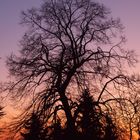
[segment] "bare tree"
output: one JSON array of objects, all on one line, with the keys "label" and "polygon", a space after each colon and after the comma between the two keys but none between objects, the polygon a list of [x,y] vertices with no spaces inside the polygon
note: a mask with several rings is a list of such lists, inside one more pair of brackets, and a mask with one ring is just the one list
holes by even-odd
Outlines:
[{"label": "bare tree", "polygon": [[123,120],[123,121],[125,125],[127,131],[128,129],[129,135],[129,139],[132,140],[134,135],[136,135],[136,133],[137,133],[139,137],[139,116],[140,116],[139,112],[140,106],[140,102],[139,91],[137,90],[135,91],[132,92],[134,93],[129,93],[129,94],[128,98],[123,99],[125,100],[120,101],[121,107],[119,109],[121,110],[117,110],[120,112],[120,119]]},{"label": "bare tree", "polygon": [[[102,88],[103,82],[107,83],[101,91],[100,94],[94,95],[98,97],[98,102],[102,100],[103,93],[110,82],[116,83],[120,85],[127,81],[125,76],[123,75],[122,70],[127,63],[132,64],[136,61],[133,57],[133,52],[124,50],[121,46],[125,40],[121,33],[122,33],[123,27],[119,19],[113,19],[110,15],[110,11],[103,5],[90,0],[45,0],[40,9],[33,8],[22,14],[22,24],[27,25],[29,28],[21,41],[21,49],[19,55],[12,55],[8,58],[7,63],[10,74],[13,77],[13,81],[9,83],[7,87],[14,99],[20,99],[28,96],[29,106],[26,112],[27,114],[33,109],[37,111],[39,116],[44,116],[43,120],[46,122],[57,114],[64,113],[68,131],[71,135],[75,133],[75,124],[72,109],[75,104],[74,97],[86,87],[90,87],[89,89],[94,91],[100,81]],[[107,95],[109,94],[106,90]]]}]

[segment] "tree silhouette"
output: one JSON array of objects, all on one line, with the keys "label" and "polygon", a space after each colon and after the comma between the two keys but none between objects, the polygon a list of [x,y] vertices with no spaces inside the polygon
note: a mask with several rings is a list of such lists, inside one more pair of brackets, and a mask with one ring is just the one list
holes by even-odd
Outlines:
[{"label": "tree silhouette", "polygon": [[54,124],[52,134],[54,140],[60,139],[64,139],[64,137],[63,130],[61,126],[61,123],[58,119]]},{"label": "tree silhouette", "polygon": [[3,112],[4,107],[0,106],[0,118],[4,116],[5,115],[4,110]]},{"label": "tree silhouette", "polygon": [[[53,122],[52,118],[57,114],[62,119],[61,115],[63,114],[65,122],[65,127],[70,139],[75,138],[76,132],[75,120],[73,110],[75,110],[75,104],[74,93],[78,95],[78,91],[81,91],[88,85],[90,92],[95,92],[94,88],[98,86],[93,83],[101,83],[102,88],[103,82],[110,81],[104,86],[99,95],[99,92],[93,93],[99,96],[97,102],[101,102],[103,93],[110,94],[106,89],[108,84],[112,82],[117,91],[115,84],[124,85],[128,81],[121,71],[123,65],[125,68],[125,60],[130,64],[135,62],[132,51],[125,51],[120,45],[125,41],[121,34],[123,27],[119,19],[110,18],[110,12],[105,6],[96,2],[89,0],[45,0],[40,9],[33,8],[22,14],[22,24],[27,25],[29,28],[20,43],[22,47],[20,51],[20,55],[12,55],[8,58],[7,63],[10,74],[14,78],[12,82],[10,82],[7,88],[15,99],[20,99],[26,97],[30,97],[28,100],[29,106],[26,113],[30,113],[33,108],[43,119],[44,123]],[[85,126],[86,128],[83,117],[83,131]],[[88,114],[84,114],[83,116],[90,115]],[[119,41],[116,38],[118,37]]]},{"label": "tree silhouette", "polygon": [[[3,138],[4,135],[3,135],[5,131],[5,126],[3,125],[3,121],[1,121],[0,132],[0,138]],[[0,106],[0,119],[1,119],[6,115],[4,111],[3,112],[4,107]]]},{"label": "tree silhouette", "polygon": [[76,123],[78,124],[78,129],[80,129],[82,137],[82,138],[91,140],[95,139],[96,140],[117,140],[119,137],[120,136],[119,131],[120,130],[115,123],[115,122],[109,112],[105,112],[105,111],[97,101],[94,101],[93,97],[91,96],[89,91],[86,88],[83,93],[80,99],[80,102],[77,115],[77,119]]},{"label": "tree silhouette", "polygon": [[117,140],[120,134],[118,134],[119,131],[115,124],[112,120],[112,118],[108,115],[106,115],[105,118],[106,118],[106,122],[105,133],[104,140]]},{"label": "tree silhouette", "polygon": [[24,125],[25,130],[23,131],[28,131],[24,133],[24,132],[20,134],[23,136],[24,140],[44,140],[44,137],[42,138],[43,131],[42,133],[43,129],[42,125],[38,117],[34,112],[26,123],[25,121],[25,127]]},{"label": "tree silhouette", "polygon": [[78,110],[79,110],[78,112],[80,117],[78,117],[78,120],[80,121],[77,122],[79,126],[78,125],[79,129],[81,129],[83,137],[86,139],[86,138],[90,140],[95,139],[96,139],[100,140],[103,136],[103,125],[101,121],[101,120],[103,116],[102,117],[102,112],[99,107],[96,101],[95,103],[94,101],[88,90],[86,88],[83,93],[80,100],[80,104]]}]

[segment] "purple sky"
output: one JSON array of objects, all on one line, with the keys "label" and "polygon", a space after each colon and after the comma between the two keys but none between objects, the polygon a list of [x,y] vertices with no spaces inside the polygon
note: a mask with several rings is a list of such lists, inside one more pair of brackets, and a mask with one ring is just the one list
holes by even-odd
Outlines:
[{"label": "purple sky", "polygon": [[[25,31],[21,25],[19,25],[20,19],[20,14],[22,10],[25,10],[32,7],[33,6],[38,6],[41,2],[41,0],[0,0],[0,57],[2,57],[2,59],[0,59],[0,81],[4,80],[6,79],[7,71],[4,65],[5,65],[4,62],[6,58],[6,56],[10,55],[11,52],[16,52],[20,49],[18,47],[19,41],[22,37]],[[107,6],[107,7],[111,9],[113,18],[114,17],[120,17],[122,22],[125,27],[125,33],[127,40],[127,42],[125,46],[131,49],[134,49],[138,55],[140,55],[140,51],[139,47],[140,43],[140,7],[139,9],[140,4],[140,0],[134,0],[136,1],[130,0],[96,0],[103,3]]]}]

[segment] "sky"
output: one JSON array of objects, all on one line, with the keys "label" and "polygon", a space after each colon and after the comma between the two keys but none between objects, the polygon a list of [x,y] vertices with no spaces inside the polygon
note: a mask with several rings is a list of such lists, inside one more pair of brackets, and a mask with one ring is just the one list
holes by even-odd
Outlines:
[{"label": "sky", "polygon": [[[32,6],[37,7],[41,4],[41,0],[0,0],[0,58],[1,56],[0,63],[0,81],[6,81],[8,72],[5,66],[5,61],[7,57],[8,56],[12,53],[16,53],[19,49],[19,42],[21,39],[25,31],[25,28],[24,28],[19,24],[21,19],[21,11],[26,10],[31,8]],[[125,45],[125,47],[130,48],[128,49],[133,49],[136,51],[137,55],[140,55],[140,27],[140,7],[139,9],[140,4],[140,0],[98,0],[99,2],[104,3],[105,6],[111,9],[113,18],[114,17],[119,17],[125,27],[125,30],[124,34],[126,35],[127,41]],[[139,71],[140,65],[139,63],[138,66],[137,71]]]}]

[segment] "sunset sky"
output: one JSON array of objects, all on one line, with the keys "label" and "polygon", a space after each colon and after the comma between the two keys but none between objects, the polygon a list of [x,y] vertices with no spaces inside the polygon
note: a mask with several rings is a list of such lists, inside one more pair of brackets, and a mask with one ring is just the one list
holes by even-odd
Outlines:
[{"label": "sunset sky", "polygon": [[[19,24],[20,22],[21,11],[30,8],[34,5],[36,7],[40,5],[41,1],[42,0],[0,0],[0,58],[1,56],[0,63],[0,81],[6,80],[7,72],[6,68],[4,63],[8,55],[13,52],[17,52],[19,49],[19,45],[18,45],[21,38],[24,33],[25,29]],[[98,0],[99,2],[104,3],[107,7],[111,9],[113,18],[114,17],[120,17],[120,18],[122,22],[125,27],[125,30],[124,35],[125,33],[127,39],[127,43],[123,46],[136,50],[137,55],[140,55],[140,48],[139,50],[140,44],[140,7],[139,9],[140,4],[140,0]],[[137,70],[138,72],[138,67]]]},{"label": "sunset sky", "polygon": [[[2,82],[8,80],[8,70],[6,69],[5,62],[7,57],[12,53],[17,53],[20,49],[19,42],[24,34],[26,30],[25,31],[26,28],[21,25],[20,26],[21,16],[21,12],[31,8],[34,7],[40,7],[40,5],[43,0],[0,0],[0,82]],[[104,4],[106,7],[110,9],[112,13],[112,17],[117,18],[118,16],[121,20],[121,21],[125,28],[124,33],[126,37],[127,41],[124,45],[125,49],[135,50],[139,60],[140,60],[140,0],[95,0],[97,1]],[[6,107],[5,112],[11,116],[17,113],[18,115],[18,109],[17,112],[11,107],[10,101],[4,104]],[[135,71],[140,73],[140,64],[139,62],[136,66]]]}]

